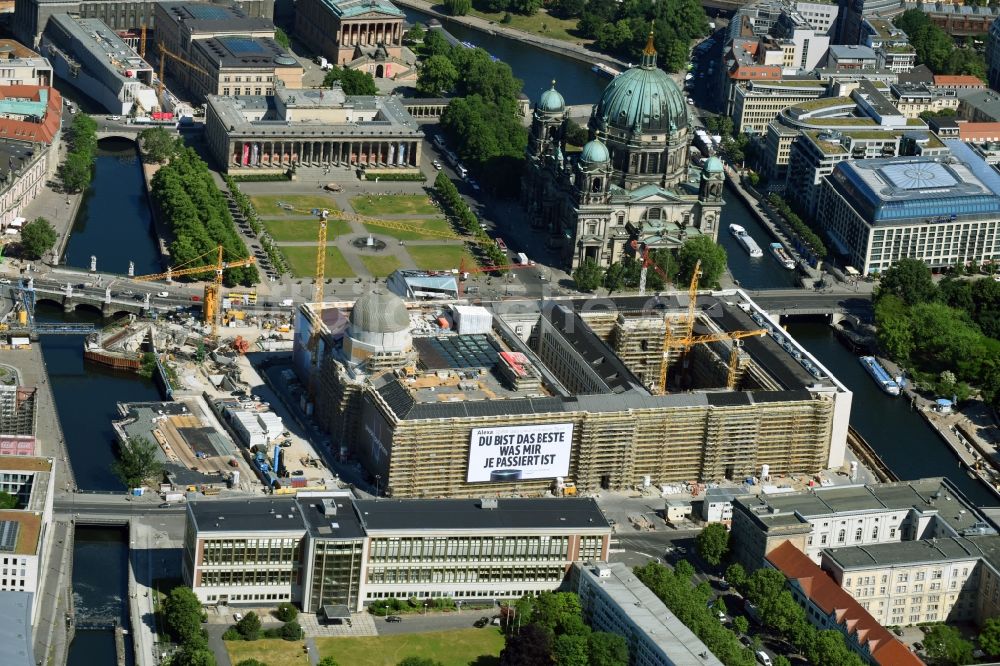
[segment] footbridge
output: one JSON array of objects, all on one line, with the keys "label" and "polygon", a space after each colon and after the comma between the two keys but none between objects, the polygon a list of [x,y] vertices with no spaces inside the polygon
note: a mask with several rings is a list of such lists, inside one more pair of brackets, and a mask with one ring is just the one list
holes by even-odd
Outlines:
[{"label": "footbridge", "polygon": [[855,315],[861,318],[870,318],[872,314],[872,304],[871,295],[867,293],[819,291],[809,291],[801,289],[770,289],[766,290],[747,291],[747,295],[761,307],[772,315],[781,316],[809,316],[826,315],[835,316]]}]

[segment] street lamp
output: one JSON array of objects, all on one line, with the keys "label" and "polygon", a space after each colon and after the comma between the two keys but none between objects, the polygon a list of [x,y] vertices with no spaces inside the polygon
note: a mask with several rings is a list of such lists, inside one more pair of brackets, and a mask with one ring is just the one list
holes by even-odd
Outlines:
[{"label": "street lamp", "polygon": [[426,615],[427,610],[428,602],[424,602],[423,605],[423,614]]}]

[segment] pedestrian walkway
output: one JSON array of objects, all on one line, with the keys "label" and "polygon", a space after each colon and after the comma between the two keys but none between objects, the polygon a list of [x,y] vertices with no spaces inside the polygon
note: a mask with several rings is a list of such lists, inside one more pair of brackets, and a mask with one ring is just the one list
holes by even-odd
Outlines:
[{"label": "pedestrian walkway", "polygon": [[74,538],[72,523],[65,521],[57,521],[53,524],[49,537],[51,543],[49,558],[43,565],[43,586],[38,592],[36,604],[40,604],[39,622],[34,631],[35,643],[34,647],[36,662],[48,664],[65,664],[67,655],[69,636],[65,619],[72,610],[72,553]]},{"label": "pedestrian walkway", "polygon": [[321,623],[317,615],[310,613],[303,613],[299,615],[298,620],[306,635],[311,638],[323,637],[378,636],[373,616],[367,612],[351,613],[351,624],[331,624]]}]

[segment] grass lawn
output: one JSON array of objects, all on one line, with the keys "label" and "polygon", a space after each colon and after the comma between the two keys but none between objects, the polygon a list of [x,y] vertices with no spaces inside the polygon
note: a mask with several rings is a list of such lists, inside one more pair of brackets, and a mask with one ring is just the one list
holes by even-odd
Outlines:
[{"label": "grass lawn", "polygon": [[[578,19],[561,19],[549,15],[545,9],[539,9],[533,16],[526,16],[511,12],[512,22],[503,26],[526,32],[560,40],[584,44],[593,41],[575,35]],[[505,12],[486,12],[473,8],[467,14],[501,24]],[[447,12],[442,5],[435,5],[435,9],[447,14]]]},{"label": "grass lawn", "polygon": [[361,261],[372,274],[377,277],[383,277],[387,276],[395,270],[401,267],[399,260],[395,257],[390,255],[383,255],[364,255],[360,256]]},{"label": "grass lawn", "polygon": [[384,195],[380,196],[362,196],[351,199],[351,205],[358,214],[369,216],[400,214],[417,215],[437,215],[441,212],[432,204],[426,195]]},{"label": "grass lawn", "polygon": [[[315,246],[278,246],[285,257],[293,276],[309,278],[315,275],[315,261],[316,251]],[[326,247],[325,278],[354,277],[353,273],[339,249],[335,247]]]},{"label": "grass lawn", "polygon": [[[365,229],[374,234],[379,234],[402,240],[416,240],[435,239],[441,237],[421,233],[417,231],[398,230],[365,223]],[[442,218],[428,218],[426,219],[415,219],[399,220],[404,224],[436,232],[456,233],[449,222]]]},{"label": "grass lawn", "polygon": [[476,266],[477,262],[467,250],[464,245],[437,245],[407,246],[406,249],[418,268],[425,270],[442,270],[459,269],[463,257],[467,266]]},{"label": "grass lawn", "polygon": [[[319,220],[264,220],[264,226],[276,242],[316,241],[318,236]],[[350,233],[350,226],[348,221],[330,218],[327,224],[327,231],[328,241],[332,241],[336,237]]]},{"label": "grass lawn", "polygon": [[[323,195],[260,195],[250,196],[250,200],[261,217],[283,216],[282,217],[308,215],[313,208],[325,208],[332,211],[340,209],[332,197]],[[278,206],[278,201],[293,206],[294,210],[288,210]]]},{"label": "grass lawn", "polygon": [[491,666],[499,663],[499,654],[504,644],[503,635],[495,628],[489,627],[480,629],[472,628],[440,632],[349,638],[317,638],[316,643],[322,657],[333,656],[339,664],[353,664],[369,666],[393,666],[406,657],[415,656],[430,658],[440,662],[446,666]]},{"label": "grass lawn", "polygon": [[282,639],[261,639],[256,641],[226,641],[225,645],[232,664],[236,664],[243,660],[254,658],[270,666],[308,666],[310,662],[308,655],[303,651],[303,641],[286,641]]}]

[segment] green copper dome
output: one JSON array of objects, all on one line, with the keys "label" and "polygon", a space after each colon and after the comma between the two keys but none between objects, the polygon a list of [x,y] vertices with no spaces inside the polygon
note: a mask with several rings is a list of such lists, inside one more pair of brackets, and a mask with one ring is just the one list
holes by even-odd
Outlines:
[{"label": "green copper dome", "polygon": [[716,156],[711,156],[706,162],[704,167],[704,171],[711,173],[713,172],[720,173],[724,170],[722,160]]},{"label": "green copper dome", "polygon": [[545,112],[561,112],[565,110],[565,102],[563,96],[555,89],[555,81],[552,81],[552,85],[550,89],[542,93],[537,104],[537,108]]},{"label": "green copper dome", "polygon": [[597,120],[607,126],[630,132],[670,131],[687,127],[688,123],[686,102],[677,84],[663,71],[656,66],[656,52],[653,46],[651,33],[639,67],[631,68],[615,77],[605,90],[594,113]]},{"label": "green copper dome", "polygon": [[581,162],[596,164],[608,162],[610,158],[609,151],[603,142],[595,138],[584,145],[580,155]]}]

